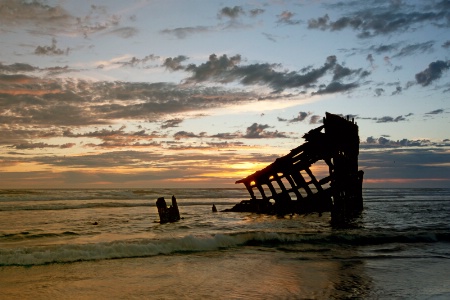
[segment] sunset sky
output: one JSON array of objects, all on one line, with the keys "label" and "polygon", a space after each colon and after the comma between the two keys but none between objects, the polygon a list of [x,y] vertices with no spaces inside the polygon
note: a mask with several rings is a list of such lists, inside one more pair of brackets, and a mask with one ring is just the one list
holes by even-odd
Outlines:
[{"label": "sunset sky", "polygon": [[303,143],[302,134],[320,125],[326,112],[352,116],[359,125],[360,143],[359,165],[365,172],[365,187],[450,187],[450,0],[300,1],[277,0],[257,1],[174,0],[122,1],[29,1],[1,0],[0,8],[0,188],[68,188],[237,187],[234,182],[261,168]]}]

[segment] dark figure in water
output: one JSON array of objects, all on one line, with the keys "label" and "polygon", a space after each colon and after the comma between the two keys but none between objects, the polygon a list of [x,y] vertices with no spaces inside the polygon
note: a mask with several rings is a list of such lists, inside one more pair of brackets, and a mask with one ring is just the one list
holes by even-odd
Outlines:
[{"label": "dark figure in water", "polygon": [[212,212],[217,212],[217,209],[213,203],[212,210]]}]

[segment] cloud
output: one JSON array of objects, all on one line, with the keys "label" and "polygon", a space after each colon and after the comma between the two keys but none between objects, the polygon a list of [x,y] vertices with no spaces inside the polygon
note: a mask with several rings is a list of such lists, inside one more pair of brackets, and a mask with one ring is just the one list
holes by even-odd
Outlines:
[{"label": "cloud", "polygon": [[[448,162],[449,160],[449,153],[446,149],[430,148],[425,146],[418,148],[418,146],[410,147],[395,147],[371,146],[375,149],[361,149],[359,157],[359,165],[366,173],[364,184],[377,183],[384,187],[393,185],[397,187],[401,184],[411,187],[441,187],[446,186],[450,183]],[[378,148],[385,148],[382,151]]]},{"label": "cloud", "polygon": [[428,115],[433,115],[440,114],[444,113],[444,109],[438,109],[425,113]]},{"label": "cloud", "polygon": [[253,9],[249,11],[251,17],[255,17],[259,15],[264,13],[266,11],[263,9]]},{"label": "cloud", "polygon": [[374,59],[372,54],[368,54],[366,58],[367,61],[369,61],[372,68],[374,67]]},{"label": "cloud", "polygon": [[126,126],[121,126],[118,130],[110,129],[104,129],[93,131],[82,133],[73,133],[69,128],[63,132],[63,137],[92,137],[104,139],[104,140],[113,139],[117,137],[137,137],[142,138],[146,137],[151,139],[157,137],[162,137],[154,133],[148,134],[143,130],[132,132],[125,132]]},{"label": "cloud", "polygon": [[228,139],[226,140],[235,139],[260,139],[285,138],[289,138],[284,132],[272,131],[268,131],[265,129],[271,128],[268,124],[263,124],[253,123],[252,125],[246,128],[245,135],[240,132],[232,133],[220,133],[208,136],[211,138]]},{"label": "cloud", "polygon": [[0,62],[0,72],[5,73],[13,73],[26,72],[30,72],[34,71],[39,70],[39,68],[32,66],[28,64],[22,63],[16,63],[8,65],[4,65],[4,64]]},{"label": "cloud", "polygon": [[[40,74],[45,71],[50,73],[50,69],[67,71],[67,67],[56,67],[41,69],[25,64],[0,65],[0,90],[3,108],[9,113],[0,115],[1,124],[11,124],[0,128],[1,144],[17,150],[28,150],[44,148],[64,149],[77,146],[73,143],[55,144],[45,140],[51,138],[79,139],[78,147],[114,148],[133,147],[165,147],[164,142],[153,139],[167,138],[164,134],[142,128],[136,130],[128,129],[124,126],[119,128],[105,127],[94,130],[82,127],[91,125],[106,126],[129,120],[140,122],[161,122],[161,129],[176,127],[184,120],[177,118],[166,118],[171,115],[255,101],[259,98],[250,92],[228,90],[215,87],[194,86],[163,83],[93,81],[71,78],[61,78],[45,76],[33,76],[24,74]],[[287,138],[287,133],[269,130],[269,126],[256,123],[246,129],[245,133],[220,133],[208,136],[205,132],[198,134],[187,131],[179,131],[173,137],[178,141],[188,138],[205,138],[232,139]],[[138,65],[155,57],[150,55],[141,59],[135,57],[120,63],[124,65]],[[17,124],[28,124],[25,127]],[[315,69],[309,68],[309,73]],[[225,59],[228,63],[231,59]]]},{"label": "cloud", "polygon": [[264,35],[269,41],[276,42],[277,40],[277,36],[276,36],[272,34],[266,33],[262,33],[262,35]]},{"label": "cloud", "polygon": [[213,138],[226,139],[233,139],[241,137],[242,135],[235,133],[219,133],[217,134],[209,136]]},{"label": "cloud", "polygon": [[39,55],[66,55],[69,53],[70,49],[71,48],[66,48],[65,50],[57,48],[56,44],[58,43],[54,37],[52,40],[52,45],[50,46],[37,46],[37,47],[34,52],[34,54]]},{"label": "cloud", "polygon": [[183,121],[183,119],[177,118],[173,119],[172,119],[164,121],[162,125],[161,126],[162,129],[172,128],[175,127],[179,127],[178,125],[182,123]]},{"label": "cloud", "polygon": [[192,132],[182,131],[176,132],[173,136],[175,140],[185,139],[190,138],[197,138],[201,136],[195,134]]},{"label": "cloud", "polygon": [[400,43],[393,43],[391,44],[386,45],[382,44],[377,46],[374,46],[374,45],[369,48],[369,51],[375,51],[376,54],[381,54],[394,51],[398,49],[400,45]]},{"label": "cloud", "polygon": [[[60,74],[64,73],[77,72],[79,71],[75,69],[72,69],[67,66],[62,67],[60,66],[41,68],[22,63],[16,63],[9,65],[5,65],[0,62],[0,84],[2,84],[1,80],[2,81],[9,81],[10,83],[21,84],[30,83],[38,85],[40,81],[42,83],[46,81],[39,78],[39,77],[27,75],[25,74],[31,74],[41,72],[46,72],[46,76],[51,76]],[[34,88],[28,89],[29,93],[32,94],[34,89],[35,93],[36,92],[35,86]],[[9,87],[12,92],[15,86],[9,86]],[[51,91],[51,88],[46,91]],[[27,89],[23,89],[24,91]],[[22,86],[25,87],[25,85]]]},{"label": "cloud", "polygon": [[222,142],[210,142],[206,143],[209,147],[220,148],[227,148],[244,146],[244,143],[242,142],[231,142],[226,141]]},{"label": "cloud", "polygon": [[383,88],[376,88],[375,91],[376,96],[378,97],[382,95],[385,91]]},{"label": "cloud", "polygon": [[128,27],[123,27],[110,30],[110,31],[105,33],[105,34],[114,35],[121,37],[125,39],[130,38],[137,35],[139,31],[136,28],[127,26]]},{"label": "cloud", "polygon": [[[175,151],[184,150],[198,150],[202,151],[207,150],[217,150],[226,149],[229,151],[237,151],[234,149],[239,148],[246,147],[243,142],[233,142],[225,141],[223,142],[202,142],[201,144],[195,143],[196,142],[187,145],[185,144],[171,144],[169,148],[171,150],[177,150]],[[212,158],[204,156],[206,157],[201,158],[202,161],[210,161]],[[220,163],[215,161],[214,165],[218,165]],[[208,168],[207,172],[211,172],[211,168]],[[215,168],[220,169],[220,166]]]},{"label": "cloud", "polygon": [[[0,26],[7,28],[25,28],[30,34],[39,35],[58,35],[62,34],[83,36],[87,38],[92,34],[103,32],[107,34],[114,34],[120,37],[127,38],[133,36],[137,33],[137,29],[130,27],[116,28],[120,25],[121,19],[119,16],[108,13],[107,8],[103,6],[91,5],[86,15],[80,16],[76,16],[68,12],[60,4],[47,4],[47,1],[25,1],[5,0],[0,7]],[[42,46],[36,50],[39,52],[52,50],[44,48],[50,46]]]},{"label": "cloud", "polygon": [[16,144],[8,147],[10,148],[14,148],[18,150],[29,150],[38,149],[51,148],[55,148],[66,149],[75,146],[75,143],[68,143],[61,145],[52,145],[45,143],[41,142],[37,143],[33,143],[25,142],[26,143]]},{"label": "cloud", "polygon": [[298,113],[298,116],[292,119],[288,120],[289,123],[297,122],[301,122],[305,120],[307,117],[311,115],[311,112],[302,112],[302,111]]},{"label": "cloud", "polygon": [[12,75],[4,74],[0,74],[0,84],[15,83],[23,83],[30,82],[34,81],[28,76],[20,74],[21,75],[15,75],[17,74]]},{"label": "cloud", "polygon": [[31,28],[38,28],[47,30],[51,32],[58,32],[66,28],[71,26],[74,19],[68,12],[58,5],[52,6],[41,3],[38,1],[27,2],[25,1],[5,0],[0,7],[0,24],[3,26],[13,27],[24,26],[28,26]]},{"label": "cloud", "polygon": [[447,40],[443,45],[442,43],[442,47],[446,49],[450,48],[450,40]]},{"label": "cloud", "polygon": [[[35,182],[42,183],[41,187],[46,187],[50,178],[60,186],[68,185],[73,187],[92,186],[107,183],[114,187],[125,186],[129,183],[139,184],[151,182],[155,184],[167,184],[173,186],[173,179],[177,180],[180,185],[184,179],[204,180],[209,179],[222,179],[222,183],[229,184],[235,181],[230,179],[228,174],[224,179],[219,174],[230,171],[229,165],[243,162],[267,163],[272,162],[277,156],[273,154],[255,154],[238,156],[231,152],[225,151],[212,157],[201,153],[184,152],[178,153],[173,151],[162,154],[161,152],[149,150],[143,151],[119,151],[115,150],[101,153],[88,153],[82,156],[61,156],[56,158],[52,155],[46,156],[23,157],[23,162],[32,164],[41,165],[52,168],[53,172],[10,172],[6,178],[2,177],[2,183],[21,182],[28,186],[30,182],[29,177]],[[236,146],[240,147],[241,143],[214,143],[191,147],[185,146],[171,148],[172,150],[199,149],[218,149]],[[0,157],[0,161],[13,164],[12,158]],[[62,167],[67,171],[57,171]],[[204,175],[214,173],[218,175]],[[199,165],[199,161],[204,162]]]},{"label": "cloud", "polygon": [[406,138],[399,140],[394,140],[388,139],[385,135],[378,138],[371,136],[366,138],[366,140],[361,142],[360,146],[362,149],[379,148],[393,148],[416,147],[439,147],[448,146],[448,142],[444,141],[439,141],[433,142],[428,139],[423,139],[411,140]]},{"label": "cloud", "polygon": [[[370,62],[371,66],[374,67],[375,60],[372,53],[380,55],[384,55],[384,60],[387,65],[393,65],[390,61],[391,58],[401,58],[414,55],[433,52],[435,41],[428,41],[421,43],[406,44],[403,42],[398,42],[390,44],[371,45],[370,47],[365,48],[361,48],[341,49],[341,51],[346,52],[352,51],[354,55],[354,53],[367,53],[366,60]],[[385,53],[394,53],[389,56]],[[401,68],[400,66],[396,66],[396,68]]]},{"label": "cloud", "polygon": [[[138,3],[134,7],[116,8],[119,16],[108,13],[106,7],[92,6],[88,15],[72,15],[61,9],[65,2],[51,1],[5,1],[1,3],[17,9],[17,20],[8,20],[0,10],[0,31],[11,37],[15,33],[13,26],[18,26],[17,31],[34,37],[35,44],[16,41],[18,46],[28,50],[11,53],[12,57],[23,57],[32,54],[40,55],[45,66],[53,62],[60,65],[45,68],[24,64],[0,64],[0,94],[2,110],[0,117],[0,143],[5,150],[0,158],[2,165],[17,163],[21,167],[7,169],[12,171],[23,170],[26,165],[57,172],[61,170],[50,166],[74,168],[103,168],[97,175],[89,170],[60,173],[67,179],[94,176],[112,182],[135,180],[135,185],[144,183],[146,178],[166,179],[194,175],[196,179],[209,170],[188,160],[201,159],[214,168],[216,163],[223,163],[228,169],[231,163],[244,159],[255,161],[249,154],[273,146],[273,141],[266,145],[261,139],[287,138],[294,133],[279,132],[271,124],[250,122],[237,131],[220,129],[218,125],[196,131],[188,127],[197,123],[184,121],[210,109],[212,114],[224,112],[215,109],[251,103],[257,106],[264,104],[291,106],[312,94],[345,92],[372,84],[364,81],[370,70],[367,62],[385,65],[373,71],[374,78],[382,78],[374,72],[387,69],[393,76],[391,63],[398,64],[393,58],[429,53],[436,47],[445,52],[444,41],[385,43],[364,42],[365,51],[374,43],[374,49],[346,62],[337,59],[332,51],[318,60],[313,59],[301,66],[304,57],[300,52],[294,68],[272,61],[263,61],[223,52],[202,61],[182,55],[169,58],[142,54],[123,55],[112,62],[116,71],[73,69],[85,68],[89,61],[70,64],[68,59],[42,56],[61,56],[68,53],[79,34],[90,37],[90,41],[78,41],[77,54],[81,50],[95,54],[102,49],[92,52],[96,38],[88,36],[96,32],[98,38],[114,37],[131,38],[139,33],[135,27],[128,27],[122,21],[130,19],[123,13],[148,4]],[[244,18],[269,30],[259,15],[266,12],[261,9],[250,10],[239,6],[220,11],[222,21],[211,26],[180,25],[163,38],[186,37],[199,32],[208,33],[228,29],[230,24],[239,24]],[[158,64],[159,71],[166,69],[165,77],[175,78],[180,83],[148,83],[141,75],[150,74],[149,81],[156,76],[153,70],[131,76],[132,68],[144,68]],[[404,87],[403,93],[412,93],[399,80],[395,85],[380,84],[363,90],[362,94],[388,95],[398,87]],[[293,115],[286,119],[278,118],[284,122],[320,123],[322,116],[293,109]],[[351,1],[354,8],[341,15],[331,14],[323,23],[327,26],[342,17],[349,17],[363,6],[384,6],[383,1],[377,1],[366,4]],[[272,15],[282,26],[300,24],[300,16],[282,9]],[[425,140],[401,140],[396,144],[414,147],[439,146]],[[381,136],[371,147],[397,147],[389,136]],[[445,25],[441,19],[435,23],[422,21],[402,28],[416,29],[426,23],[429,27]],[[407,122],[408,115],[394,117],[380,118],[380,122]],[[279,152],[293,141],[279,140],[272,153]],[[397,6],[399,12],[418,11],[409,3],[403,2],[404,6]],[[215,149],[216,159],[204,153],[182,150]],[[448,65],[430,77],[429,82],[445,75],[448,69]],[[277,41],[288,36],[266,34],[265,38]],[[113,174],[115,167],[129,169],[126,175]],[[443,116],[446,110],[440,109],[425,114]],[[344,24],[340,25],[357,33],[364,33],[362,29],[350,27]],[[247,147],[246,151],[231,154],[238,147]],[[66,76],[61,74],[75,71],[88,72]],[[86,149],[81,148],[102,147],[110,152],[100,154],[104,149]],[[254,117],[267,121],[271,115],[265,111],[265,118]],[[71,44],[62,43],[62,37],[70,39]],[[140,151],[109,151],[109,150],[135,149]],[[378,34],[375,29],[369,29],[369,34]],[[372,14],[377,15],[381,10],[373,9]],[[81,10],[72,10],[73,14],[81,14]],[[250,32],[257,36],[261,29]],[[117,81],[104,81],[109,76]],[[127,82],[132,77],[140,82]],[[183,71],[172,75],[167,71]],[[132,174],[135,167],[141,174]],[[28,13],[27,21],[20,17]],[[426,64],[411,75],[426,68]],[[162,170],[150,172],[144,168]],[[435,7],[436,1],[426,4]],[[80,79],[89,77],[97,79],[93,80]],[[263,154],[257,158],[268,159]],[[217,8],[211,17],[217,16]],[[36,173],[27,173],[28,178]]]},{"label": "cloud", "polygon": [[[2,177],[2,182],[9,184],[16,182],[22,182],[27,186],[34,181],[46,187],[50,178],[62,186],[67,185],[75,187],[87,187],[100,182],[116,187],[125,186],[129,183],[151,183],[161,185],[168,181],[168,185],[173,186],[172,179],[177,180],[179,184],[183,184],[183,179],[207,179],[217,183],[223,177],[207,177],[203,174],[212,173],[220,174],[225,170],[229,170],[229,164],[238,164],[244,162],[268,164],[274,161],[279,155],[273,154],[251,154],[238,156],[231,152],[224,151],[214,157],[210,157],[197,153],[191,153],[184,151],[180,153],[164,153],[149,151],[111,151],[103,153],[90,153],[83,156],[69,156],[56,158],[52,156],[31,156],[24,158],[24,162],[52,167],[55,172],[10,172],[7,177]],[[374,149],[369,148],[361,149],[359,157],[359,165],[366,172],[365,179],[365,184],[372,182],[380,182],[385,186],[392,180],[398,182],[409,180],[410,185],[418,186],[418,184],[429,186],[435,182],[437,187],[447,186],[449,182],[448,170],[449,152],[445,149],[421,147],[410,147],[406,148],[386,147],[380,151],[382,147],[370,146]],[[226,142],[216,145],[206,145],[212,148],[227,147]],[[7,164],[14,164],[11,158],[0,157]],[[72,170],[59,172],[57,167],[64,167]],[[219,183],[230,183],[230,178],[226,177]],[[129,172],[133,169],[140,172]],[[203,163],[197,164],[200,159]]]},{"label": "cloud", "polygon": [[415,76],[417,83],[421,84],[423,86],[428,86],[431,82],[440,78],[443,72],[444,71],[450,68],[450,62],[447,61],[447,62],[439,60],[429,64],[428,68],[427,68],[423,71],[416,74]]},{"label": "cloud", "polygon": [[296,15],[295,14],[289,11],[284,11],[279,15],[277,15],[278,20],[277,21],[278,24],[292,25],[296,25],[301,23],[301,21],[299,20],[295,20],[292,18]]},{"label": "cloud", "polygon": [[166,59],[163,64],[163,66],[170,70],[175,71],[182,70],[186,68],[180,64],[182,63],[182,62],[188,59],[188,57],[183,55],[179,55],[179,56],[172,58],[166,58]]},{"label": "cloud", "polygon": [[434,41],[428,41],[428,42],[413,44],[407,45],[401,48],[401,50],[392,57],[403,57],[419,53],[431,52],[434,45]]},{"label": "cloud", "polygon": [[225,7],[220,10],[218,14],[218,18],[227,17],[233,19],[237,18],[242,15],[245,15],[245,12],[241,6],[236,6],[232,7]]},{"label": "cloud", "polygon": [[266,124],[262,124],[254,123],[246,129],[246,134],[241,137],[250,139],[269,138],[287,138],[287,137],[284,132],[273,131],[275,132],[269,131],[265,131],[265,129],[270,128],[270,126]]},{"label": "cloud", "polygon": [[[105,32],[120,25],[121,18],[117,15],[108,15],[105,8],[101,6],[91,5],[91,9],[89,13],[85,16],[81,17],[76,17],[76,27],[79,32],[81,32],[84,37],[87,38],[92,34],[99,32]],[[124,32],[130,32],[130,29],[123,30],[119,29],[116,33],[116,35],[124,37],[129,37],[128,34],[124,34]]]},{"label": "cloud", "polygon": [[15,124],[11,124],[5,123],[0,129],[0,133],[2,137],[0,140],[0,145],[7,145],[30,144],[32,140],[37,140],[48,139],[62,136],[62,130],[55,126],[50,128],[43,128],[31,126],[26,126]]},{"label": "cloud", "polygon": [[49,76],[55,76],[61,74],[67,74],[73,72],[79,72],[79,70],[70,68],[67,65],[63,67],[59,66],[44,68],[40,70],[48,73],[46,74]]},{"label": "cloud", "polygon": [[323,122],[323,117],[318,115],[312,115],[312,112],[306,112],[300,111],[297,116],[291,119],[286,119],[278,117],[277,118],[278,121],[281,122],[293,123],[300,122],[304,122],[308,120],[308,116],[309,118],[308,124],[319,124]]},{"label": "cloud", "polygon": [[82,156],[74,156],[60,157],[55,160],[54,157],[45,157],[36,158],[35,160],[41,163],[49,165],[58,166],[82,168],[116,168],[120,167],[147,168],[152,164],[152,160],[162,160],[163,158],[161,154],[149,151],[148,152],[130,151],[113,151],[111,152],[106,152],[99,154],[86,154]]},{"label": "cloud", "polygon": [[331,93],[344,92],[355,88],[359,86],[357,83],[353,83],[343,84],[339,82],[332,82],[324,88],[319,89],[317,92],[313,92],[312,94],[314,95],[327,94]]},{"label": "cloud", "polygon": [[86,147],[99,147],[103,148],[126,147],[143,147],[160,146],[160,142],[152,141],[155,138],[165,137],[165,135],[161,135],[154,131],[148,134],[145,130],[133,131],[129,132],[125,131],[126,126],[123,126],[118,129],[106,128],[80,133],[75,133],[70,129],[65,129],[61,136],[68,138],[78,138],[82,140],[86,138],[92,138],[101,140],[101,143],[97,143],[91,142],[83,145]]},{"label": "cloud", "polygon": [[224,83],[233,81],[236,77],[233,73],[236,65],[240,63],[241,59],[241,55],[236,55],[229,58],[227,55],[222,55],[221,57],[217,57],[214,53],[209,56],[209,61],[198,66],[191,64],[185,69],[195,74],[187,80],[190,81],[201,82],[213,79]]},{"label": "cloud", "polygon": [[310,119],[310,124],[318,124],[323,123],[323,116],[317,115],[312,115]]},{"label": "cloud", "polygon": [[401,93],[402,92],[402,88],[401,86],[397,86],[395,90],[393,91],[391,95],[397,95]]},{"label": "cloud", "polygon": [[[390,44],[371,45],[370,47],[366,48],[353,48],[348,50],[346,49],[341,49],[341,51],[347,52],[352,51],[358,53],[368,53],[366,59],[369,63],[370,61],[372,68],[375,60],[372,53],[384,55],[384,59],[387,64],[392,65],[389,58],[400,58],[420,54],[433,52],[435,41],[429,41],[421,43],[405,44],[405,42],[398,42]],[[390,56],[385,55],[387,53],[392,53],[396,52]]]},{"label": "cloud", "polygon": [[165,29],[160,31],[160,33],[164,34],[175,35],[178,39],[183,39],[190,35],[195,34],[203,33],[207,33],[215,30],[215,28],[210,26],[196,26],[194,27],[182,27],[171,29]]},{"label": "cloud", "polygon": [[386,65],[391,66],[392,66],[392,64],[390,60],[390,57],[388,56],[386,56],[382,59],[385,61]]},{"label": "cloud", "polygon": [[403,116],[402,115],[395,117],[396,118],[390,116],[386,116],[379,118],[374,118],[375,121],[376,119],[376,123],[384,123],[397,122],[404,121],[408,120]]},{"label": "cloud", "polygon": [[[308,68],[306,73],[282,71],[276,71],[281,66],[278,64],[260,64],[240,65],[241,59],[240,55],[229,57],[225,54],[219,57],[213,53],[207,62],[199,65],[191,64],[184,68],[185,71],[192,72],[192,76],[186,79],[187,83],[211,81],[222,83],[227,83],[237,81],[244,85],[267,85],[276,91],[281,91],[288,88],[308,87],[327,74],[328,71],[333,71],[335,78],[340,79],[346,76],[356,74],[362,77],[366,77],[369,73],[361,69],[353,70],[338,65],[336,55],[328,56],[323,66],[318,68]],[[316,93],[329,93],[347,90],[359,86],[355,83],[345,84],[337,82],[332,82],[328,88]]]},{"label": "cloud", "polygon": [[134,56],[127,61],[125,61],[113,62],[113,64],[121,65],[123,67],[135,67],[139,65],[144,65],[149,61],[154,61],[159,59],[160,57],[153,54],[150,54],[141,59],[134,57]]},{"label": "cloud", "polygon": [[328,27],[329,18],[328,14],[327,14],[322,17],[318,17],[317,19],[310,19],[308,22],[308,28],[313,29],[317,29],[326,30]]},{"label": "cloud", "polygon": [[242,17],[248,15],[253,18],[263,13],[265,11],[262,9],[253,9],[246,12],[242,6],[236,6],[232,7],[222,7],[217,14],[217,19],[221,20],[226,19],[224,22],[220,22],[216,24],[208,26],[203,26],[201,25],[184,27],[172,28],[167,28],[160,31],[161,34],[165,34],[172,35],[180,39],[184,39],[191,35],[198,34],[202,34],[210,32],[216,32],[224,30],[245,29],[251,28],[255,25],[251,24],[245,24],[241,22]]},{"label": "cloud", "polygon": [[[401,30],[404,31],[409,29],[414,26],[414,28],[421,25],[430,24],[437,27],[449,27],[450,23],[448,21],[450,14],[448,9],[443,9],[443,2],[430,5],[416,6],[395,6],[395,10],[389,2],[385,5],[375,1],[373,5],[366,8],[359,8],[354,2],[352,6],[348,5],[349,13],[333,21],[330,18],[327,14],[322,17],[315,18],[308,20],[308,29],[315,29],[337,31],[347,29],[352,29],[358,32],[358,38],[365,38],[380,35],[390,34]],[[361,7],[367,4],[365,2]]]},{"label": "cloud", "polygon": [[341,66],[340,64],[336,64],[333,71],[333,81],[338,81],[342,79],[347,76],[358,75],[362,76],[360,77],[365,77],[369,75],[369,73],[368,71],[364,71],[361,69],[352,69],[345,67]]},{"label": "cloud", "polygon": [[[0,121],[4,124],[27,124],[31,126],[62,125],[80,126],[98,124],[109,124],[118,119],[146,120],[152,118],[156,121],[164,116],[172,114],[214,108],[257,100],[257,95],[250,92],[228,90],[214,87],[190,86],[166,83],[124,82],[92,81],[70,78],[61,79],[59,78],[30,76],[30,71],[39,72],[43,70],[24,64],[0,65],[0,94],[2,94],[2,108],[10,113],[0,115]],[[131,62],[137,62],[133,58]]]}]

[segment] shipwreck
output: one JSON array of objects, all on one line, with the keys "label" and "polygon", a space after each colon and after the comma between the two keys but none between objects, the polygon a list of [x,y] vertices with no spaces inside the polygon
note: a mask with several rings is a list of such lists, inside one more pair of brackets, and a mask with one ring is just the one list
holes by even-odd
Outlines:
[{"label": "shipwreck", "polygon": [[172,197],[172,205],[168,207],[164,198],[165,197],[159,197],[156,202],[156,204],[158,212],[160,219],[160,223],[162,224],[170,222],[175,222],[181,219],[177,203],[177,201],[174,195]]},{"label": "shipwreck", "polygon": [[[341,221],[353,218],[361,213],[363,206],[362,188],[364,171],[358,169],[359,142],[358,127],[354,119],[344,118],[338,115],[326,113],[322,126],[311,130],[303,136],[306,141],[286,155],[278,158],[269,166],[235,182],[244,184],[250,195],[251,199],[242,201],[226,211],[265,213],[282,215],[330,212],[333,221]],[[312,168],[317,174],[313,174]],[[319,177],[318,173],[324,176]]]}]

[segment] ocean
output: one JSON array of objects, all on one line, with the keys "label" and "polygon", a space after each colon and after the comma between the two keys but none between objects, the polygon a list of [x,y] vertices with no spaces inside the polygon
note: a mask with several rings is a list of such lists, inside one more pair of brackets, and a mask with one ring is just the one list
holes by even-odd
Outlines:
[{"label": "ocean", "polygon": [[[450,189],[364,189],[364,210],[361,217],[345,228],[332,227],[329,213],[287,216],[281,217],[248,213],[220,212],[249,197],[245,189],[232,189],[116,189],[0,190],[0,299],[450,299]],[[164,197],[169,204],[172,195],[176,196],[182,220],[174,223],[160,224],[155,202],[158,197]],[[219,211],[212,213],[213,203]]]}]

